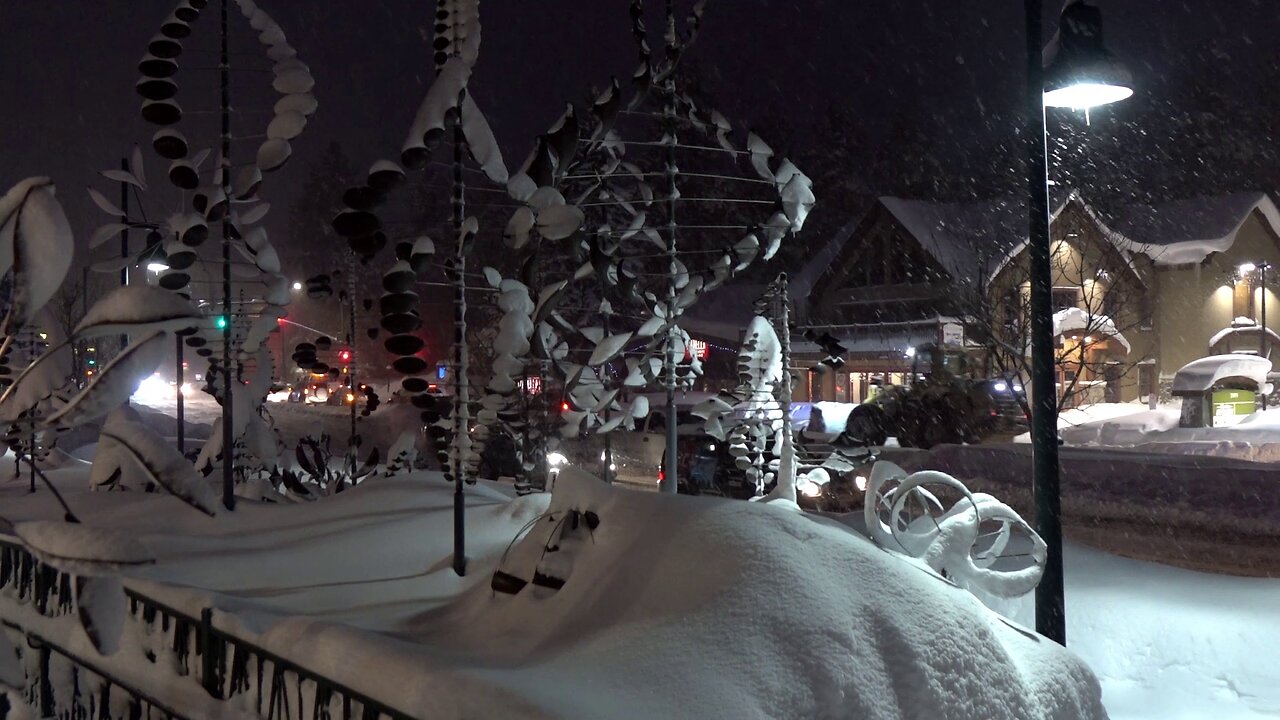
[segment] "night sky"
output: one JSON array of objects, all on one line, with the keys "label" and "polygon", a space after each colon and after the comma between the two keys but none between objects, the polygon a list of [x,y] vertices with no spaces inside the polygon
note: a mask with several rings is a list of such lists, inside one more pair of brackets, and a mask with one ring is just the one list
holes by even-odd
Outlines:
[{"label": "night sky", "polygon": [[[961,178],[991,146],[1014,138],[1022,88],[1022,3],[1011,0],[952,2],[916,0],[712,0],[703,34],[688,58],[705,74],[720,110],[745,124],[769,115],[788,123],[789,137],[771,139],[775,146],[819,150],[831,140],[814,131],[815,119],[834,103],[851,107],[856,124],[846,131],[868,148],[886,140],[891,124],[914,116],[946,172]],[[0,166],[6,186],[33,173],[54,176],[78,234],[86,236],[104,219],[86,198],[85,186],[111,187],[93,172],[113,165],[136,141],[146,146],[153,130],[138,115],[136,62],[172,7],[173,0],[0,2],[1,50]],[[358,169],[396,153],[432,73],[428,50],[433,3],[410,0],[267,0],[263,2],[316,76],[320,109],[294,147],[294,158],[283,171],[267,176],[263,195],[275,206],[268,225],[288,262],[287,206],[306,172],[306,162],[336,138]],[[486,0],[481,7],[484,30],[480,66],[470,85],[494,127],[511,167],[522,161],[532,137],[553,122],[567,101],[581,101],[613,75],[628,77],[636,62],[623,0]],[[1193,87],[1211,86],[1224,114],[1246,109],[1267,100],[1275,83],[1280,19],[1275,4],[1254,0],[1102,0],[1108,46],[1132,68],[1140,97],[1189,96]],[[192,52],[182,57],[179,100],[187,110],[214,107],[213,85],[201,85],[192,66],[212,64],[212,57]],[[1141,120],[1144,104],[1131,102],[1095,114],[1089,133],[1106,134],[1115,123]],[[190,47],[213,47],[215,20],[206,9]],[[257,42],[241,17],[232,15],[238,50],[253,51]],[[1137,176],[1158,185],[1160,167],[1138,167]],[[265,60],[248,52],[236,58],[251,67],[266,67]],[[239,122],[265,127],[266,117],[246,113]],[[265,85],[265,75],[248,74],[235,82]],[[148,169],[157,181],[165,168],[157,157]],[[1058,6],[1049,1],[1045,27],[1056,18]],[[1065,117],[1051,122],[1082,126],[1083,118]],[[245,105],[255,93],[247,88],[240,96]]]}]

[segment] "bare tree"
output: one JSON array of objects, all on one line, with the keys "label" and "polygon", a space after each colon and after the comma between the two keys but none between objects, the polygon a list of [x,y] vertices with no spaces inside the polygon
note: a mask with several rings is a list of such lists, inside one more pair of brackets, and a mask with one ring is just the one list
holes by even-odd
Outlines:
[{"label": "bare tree", "polygon": [[[1150,327],[1151,314],[1146,280],[1136,266],[1103,240],[1092,243],[1082,240],[1084,234],[1067,230],[1053,242],[1052,253],[1055,361],[1059,410],[1111,398],[1098,395],[1099,388],[1114,388],[1131,376],[1137,366],[1149,359],[1147,347],[1134,342],[1140,331]],[[1030,279],[1027,253],[1021,252],[1011,258],[994,253],[981,258],[979,278],[963,292],[967,337],[984,350],[988,373],[1014,383],[1030,378]]]}]

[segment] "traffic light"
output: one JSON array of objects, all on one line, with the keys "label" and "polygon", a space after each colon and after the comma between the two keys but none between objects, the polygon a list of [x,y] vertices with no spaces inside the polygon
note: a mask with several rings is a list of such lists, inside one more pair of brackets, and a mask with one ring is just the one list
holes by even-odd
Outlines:
[{"label": "traffic light", "polygon": [[349,349],[344,349],[339,352],[339,359],[345,363],[350,361],[351,357],[351,353]]},{"label": "traffic light", "polygon": [[227,326],[227,316],[221,315],[216,317],[215,321],[215,325],[217,329],[225,329]]}]

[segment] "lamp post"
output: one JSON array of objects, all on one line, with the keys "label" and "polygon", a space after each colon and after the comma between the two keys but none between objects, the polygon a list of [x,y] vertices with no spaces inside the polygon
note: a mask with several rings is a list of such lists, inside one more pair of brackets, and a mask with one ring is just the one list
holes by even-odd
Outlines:
[{"label": "lamp post", "polygon": [[1130,74],[1103,48],[1100,11],[1082,0],[1069,1],[1061,13],[1058,32],[1046,48],[1042,40],[1042,0],[1025,0],[1027,87],[1026,178],[1029,197],[1029,243],[1031,302],[1031,338],[1033,485],[1037,530],[1047,545],[1047,559],[1043,577],[1035,592],[1036,631],[1065,646],[1065,630],[1060,485],[1052,319],[1052,278],[1049,221],[1049,188],[1045,107],[1088,108],[1121,100],[1132,95]]}]

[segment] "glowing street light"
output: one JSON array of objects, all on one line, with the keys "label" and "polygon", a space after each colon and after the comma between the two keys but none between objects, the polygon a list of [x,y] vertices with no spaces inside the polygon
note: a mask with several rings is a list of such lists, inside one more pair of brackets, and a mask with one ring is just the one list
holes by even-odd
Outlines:
[{"label": "glowing street light", "polygon": [[296,281],[292,283],[292,291],[299,291],[303,289],[303,285],[300,281]]},{"label": "glowing street light", "polygon": [[1045,48],[1042,55],[1044,64],[1043,85],[1043,105],[1047,107],[1061,107],[1085,110],[1126,99],[1133,94],[1132,73],[1103,46],[1101,15],[1098,8],[1078,0],[1065,6],[1060,17],[1058,32]]}]

